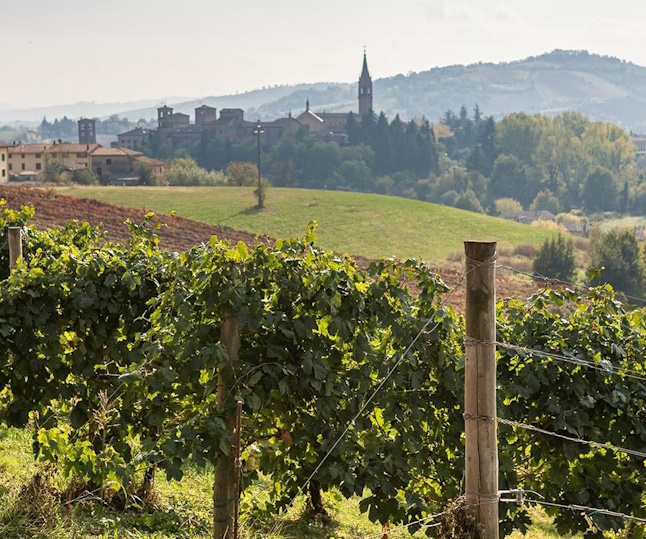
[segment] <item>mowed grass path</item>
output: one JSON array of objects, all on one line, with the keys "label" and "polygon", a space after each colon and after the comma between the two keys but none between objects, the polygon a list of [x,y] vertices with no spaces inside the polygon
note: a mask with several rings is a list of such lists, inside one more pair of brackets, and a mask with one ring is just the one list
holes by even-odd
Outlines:
[{"label": "mowed grass path", "polygon": [[543,229],[426,202],[380,195],[348,192],[279,188],[269,189],[265,208],[259,212],[255,207],[253,188],[235,187],[74,187],[55,188],[61,194],[95,199],[115,204],[146,209],[159,213],[169,213],[173,210],[184,217],[217,226],[277,237],[302,236],[309,221],[318,221],[318,244],[327,249],[372,258],[395,256],[399,258],[415,257],[430,261],[442,261],[454,254],[463,252],[463,240],[496,240],[502,248],[526,244],[539,245],[553,233]]}]

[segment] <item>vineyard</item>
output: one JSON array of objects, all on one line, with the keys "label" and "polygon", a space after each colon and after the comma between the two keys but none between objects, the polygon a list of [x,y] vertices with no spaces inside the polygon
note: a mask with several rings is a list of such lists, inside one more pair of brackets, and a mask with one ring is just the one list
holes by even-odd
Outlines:
[{"label": "vineyard", "polygon": [[[28,225],[34,210],[3,208],[0,297],[0,416],[5,424],[32,432],[34,456],[70,477],[67,504],[89,499],[117,507],[140,506],[153,497],[157,474],[181,482],[187,465],[214,469],[213,528],[216,537],[233,537],[238,494],[264,483],[263,496],[245,497],[243,517],[281,512],[292,506],[297,495],[305,493],[314,512],[323,512],[321,493],[335,489],[342,498],[360,497],[360,509],[395,538],[400,529],[444,538],[477,536],[465,498],[464,408],[465,324],[451,305],[467,274],[448,285],[422,262],[382,260],[365,264],[318,248],[314,223],[298,238],[251,244],[214,240],[178,253],[161,249],[153,214],[130,226],[123,243],[107,242],[99,229],[74,221],[61,228],[39,231]],[[501,493],[500,510],[502,535],[528,526],[528,506],[540,504],[554,517],[559,532],[584,532],[586,537],[642,537],[646,520],[644,466],[646,457],[645,400],[646,317],[618,302],[609,287],[586,290],[562,286],[542,288],[527,301],[511,298],[498,303],[495,341],[497,356],[498,433]],[[10,274],[6,233],[8,225],[23,227],[23,258]]]}]

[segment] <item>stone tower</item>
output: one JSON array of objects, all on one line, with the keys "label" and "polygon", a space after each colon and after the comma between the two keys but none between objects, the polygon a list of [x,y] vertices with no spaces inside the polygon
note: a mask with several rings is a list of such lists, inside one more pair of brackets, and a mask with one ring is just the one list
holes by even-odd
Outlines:
[{"label": "stone tower", "polygon": [[158,108],[158,128],[169,128],[173,127],[173,122],[172,118],[173,114],[173,108],[164,105],[164,106]]},{"label": "stone tower", "polygon": [[95,119],[81,118],[78,122],[78,138],[80,144],[95,144],[96,142]]},{"label": "stone tower", "polygon": [[358,96],[359,106],[359,117],[363,117],[367,113],[373,109],[373,104],[372,81],[368,69],[365,49],[364,52],[363,64],[358,86],[359,92]]}]

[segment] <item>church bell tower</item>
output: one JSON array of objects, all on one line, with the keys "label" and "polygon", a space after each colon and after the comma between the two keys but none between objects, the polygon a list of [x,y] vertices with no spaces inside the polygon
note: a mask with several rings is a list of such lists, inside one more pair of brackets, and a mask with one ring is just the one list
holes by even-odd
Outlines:
[{"label": "church bell tower", "polygon": [[364,53],[363,64],[358,86],[359,117],[362,117],[373,109],[372,80],[369,73],[367,63],[366,53],[364,48]]}]

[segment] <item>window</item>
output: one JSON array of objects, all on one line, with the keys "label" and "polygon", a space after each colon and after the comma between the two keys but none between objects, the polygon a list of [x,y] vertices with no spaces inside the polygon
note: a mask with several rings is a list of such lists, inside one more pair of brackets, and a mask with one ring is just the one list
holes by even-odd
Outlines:
[{"label": "window", "polygon": [[63,153],[62,157],[65,158],[63,159],[69,158],[69,153],[65,152],[67,153]]},{"label": "window", "polygon": [[22,160],[23,159],[25,158],[25,154],[23,152],[21,155]]},{"label": "window", "polygon": [[112,160],[111,158],[107,158],[106,161],[106,165],[110,165],[112,164]]},{"label": "window", "polygon": [[12,159],[13,155],[13,154],[10,153],[8,156],[8,159]]},{"label": "window", "polygon": [[41,155],[42,154],[38,153],[35,155],[36,159],[40,159],[41,157]]},{"label": "window", "polygon": [[79,153],[77,153],[76,156],[78,158],[84,158],[85,156],[85,154],[81,152]]},{"label": "window", "polygon": [[37,171],[38,170],[41,170],[41,163],[36,163],[35,167]]},{"label": "window", "polygon": [[2,169],[2,177],[4,178],[6,174],[6,173],[5,169]]},{"label": "window", "polygon": [[9,171],[12,171],[13,167],[12,164],[9,164]]},{"label": "window", "polygon": [[6,161],[5,160],[5,155],[3,152],[2,157],[2,162]]},{"label": "window", "polygon": [[21,170],[23,170],[24,172],[25,168],[25,163],[22,163],[21,166]]}]

